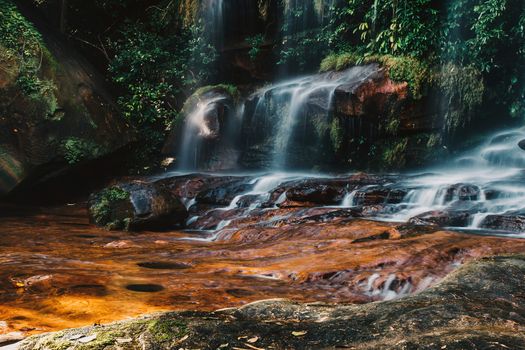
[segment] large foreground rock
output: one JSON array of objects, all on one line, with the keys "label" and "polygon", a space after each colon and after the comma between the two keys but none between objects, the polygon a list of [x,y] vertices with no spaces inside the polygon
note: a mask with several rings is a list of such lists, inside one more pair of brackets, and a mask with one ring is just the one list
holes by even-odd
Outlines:
[{"label": "large foreground rock", "polygon": [[209,313],[186,312],[160,314],[105,326],[97,326],[32,337],[22,343],[20,350],[69,349],[282,349],[331,349],[335,348],[374,349],[525,349],[525,256],[509,256],[482,259],[462,267],[450,275],[438,285],[419,294],[395,301],[372,303],[363,305],[335,306],[316,304],[299,304],[284,300],[270,300],[247,305],[238,309],[230,309]]}]

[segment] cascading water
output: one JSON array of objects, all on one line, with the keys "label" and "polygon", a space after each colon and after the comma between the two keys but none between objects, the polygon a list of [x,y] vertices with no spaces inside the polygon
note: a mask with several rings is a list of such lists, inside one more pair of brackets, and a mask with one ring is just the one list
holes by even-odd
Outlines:
[{"label": "cascading water", "polygon": [[224,14],[225,6],[224,0],[205,0],[203,3],[203,17],[205,21],[206,25],[207,33],[209,37],[210,42],[218,49],[222,49],[224,45],[224,38],[225,34],[224,29],[225,24],[224,21]]},{"label": "cascading water", "polygon": [[[265,224],[269,225],[288,219],[279,212],[280,205],[287,199],[289,189],[298,186],[307,186],[306,194],[317,186],[327,183],[337,186],[347,193],[341,197],[340,205],[318,204],[328,210],[334,210],[354,212],[363,209],[362,213],[371,219],[398,222],[404,222],[418,218],[423,214],[428,213],[435,217],[442,218],[439,213],[445,213],[453,221],[443,221],[440,225],[458,228],[482,230],[513,232],[521,237],[519,228],[513,227],[497,226],[487,224],[489,218],[518,218],[518,223],[525,214],[525,152],[518,144],[525,139],[525,128],[497,133],[483,145],[459,158],[446,169],[434,169],[432,173],[417,175],[399,175],[380,181],[361,185],[347,177],[331,177],[309,174],[276,173],[259,176],[248,176],[244,183],[245,190],[239,192],[227,206],[213,209],[204,216],[220,211],[223,218],[216,227],[211,236],[204,239],[219,239],[235,220],[250,216],[255,212],[277,211],[274,216],[269,215]],[[383,204],[374,206],[363,202],[363,194],[373,192],[380,193],[388,193]],[[398,201],[390,202],[390,193],[405,193]],[[189,224],[195,223],[198,218],[193,218]],[[459,217],[459,221],[453,218]]]},{"label": "cascading water", "polygon": [[216,138],[218,134],[219,127],[217,119],[208,117],[217,102],[224,98],[220,96],[215,96],[208,99],[204,99],[197,102],[186,118],[182,134],[182,141],[179,150],[178,163],[180,169],[195,169],[199,166],[200,160],[200,155],[202,151],[203,145],[206,140]]},{"label": "cascading water", "polygon": [[[295,145],[299,149],[306,149],[307,145],[315,147],[321,142],[320,138],[313,133],[307,135],[311,137],[299,137],[306,134],[306,130],[316,124],[329,123],[333,113],[334,95],[338,87],[344,86],[348,89],[358,86],[371,77],[378,69],[377,65],[355,66],[343,72],[309,76],[280,83],[255,93],[256,105],[251,120],[253,124],[262,126],[253,128],[258,130],[262,129],[266,130],[271,129],[269,137],[272,156],[271,165],[273,169],[289,169],[289,159],[292,155],[291,148]],[[317,118],[309,122],[309,118]],[[312,159],[312,154],[307,156]]]},{"label": "cascading water", "polygon": [[450,169],[442,169],[432,174],[416,176],[395,185],[409,190],[402,202],[395,206],[395,213],[384,217],[396,221],[405,221],[411,218],[429,211],[459,211],[468,213],[469,218],[465,227],[473,229],[482,228],[486,218],[490,216],[513,215],[525,215],[525,184],[524,180],[525,158],[525,152],[518,144],[525,139],[525,128],[501,132],[493,136],[482,146],[457,159]]}]

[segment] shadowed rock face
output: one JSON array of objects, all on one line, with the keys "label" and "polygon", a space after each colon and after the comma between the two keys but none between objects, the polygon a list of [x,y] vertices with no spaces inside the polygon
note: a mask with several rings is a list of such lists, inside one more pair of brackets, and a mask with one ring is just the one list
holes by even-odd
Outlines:
[{"label": "shadowed rock face", "polygon": [[[124,123],[111,97],[106,90],[104,78],[52,31],[39,23],[34,23],[43,39],[42,60],[38,78],[52,86],[49,93],[45,94],[43,99],[38,99],[26,92],[17,81],[17,76],[9,72],[17,71],[20,63],[13,59],[6,63],[5,69],[0,70],[0,176],[0,196],[7,194],[22,182],[29,187],[39,181],[46,180],[51,175],[71,168],[73,164],[88,160],[98,159],[115,151],[132,142],[135,138],[133,131]],[[0,51],[6,49],[0,46]]]},{"label": "shadowed rock face", "polygon": [[207,313],[188,312],[160,314],[106,326],[89,327],[30,338],[22,343],[20,350],[42,350],[57,347],[82,346],[82,349],[100,349],[102,343],[105,349],[121,349],[124,343],[126,349],[216,349],[220,348],[311,349],[340,348],[367,349],[523,349],[525,342],[525,258],[521,256],[509,256],[483,259],[466,265],[450,275],[438,285],[419,294],[393,301],[354,306],[311,304],[299,304],[284,300],[270,300],[250,304],[240,308]]}]

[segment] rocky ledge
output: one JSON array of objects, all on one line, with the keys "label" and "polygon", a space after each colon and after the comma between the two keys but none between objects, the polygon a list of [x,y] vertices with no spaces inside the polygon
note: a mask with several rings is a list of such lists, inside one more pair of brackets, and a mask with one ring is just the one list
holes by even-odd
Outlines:
[{"label": "rocky ledge", "polygon": [[325,349],[329,348],[376,349],[525,349],[525,255],[485,258],[465,265],[454,272],[437,285],[421,293],[397,300],[356,305],[300,304],[285,300],[270,300],[253,303],[240,308],[220,310],[212,313],[194,312],[167,313],[154,315],[104,326],[96,326],[47,334],[31,337],[19,345],[19,350],[68,349],[275,349]]}]

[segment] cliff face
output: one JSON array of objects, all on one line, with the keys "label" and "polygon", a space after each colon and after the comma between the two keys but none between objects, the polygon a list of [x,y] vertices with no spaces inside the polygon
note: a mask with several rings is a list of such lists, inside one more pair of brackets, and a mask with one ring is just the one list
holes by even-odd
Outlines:
[{"label": "cliff face", "polygon": [[[2,9],[0,13],[1,26],[7,30],[9,35],[0,40],[0,57],[2,64],[0,75],[0,195],[8,193],[25,180],[34,176],[47,176],[57,171],[64,170],[84,161],[97,159],[111,153],[127,144],[133,140],[133,131],[123,123],[110,95],[106,90],[104,80],[85,60],[78,55],[57,35],[40,23],[34,24],[24,17],[18,8],[9,1],[1,1]],[[24,15],[31,15],[31,12],[24,11]]]}]

